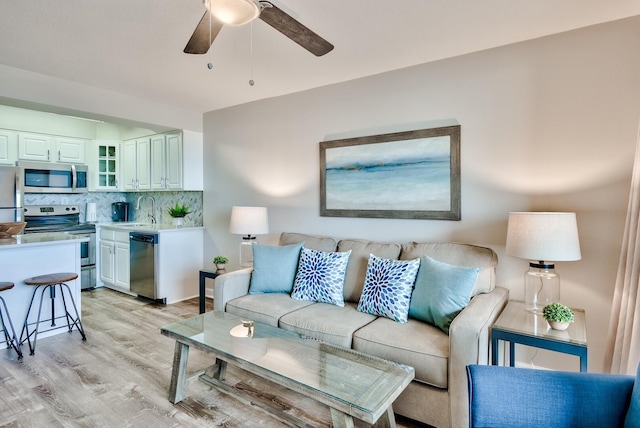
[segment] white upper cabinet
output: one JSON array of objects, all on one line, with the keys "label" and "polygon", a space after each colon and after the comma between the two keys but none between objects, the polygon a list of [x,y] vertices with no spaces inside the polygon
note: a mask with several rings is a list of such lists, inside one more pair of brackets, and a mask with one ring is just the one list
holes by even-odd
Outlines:
[{"label": "white upper cabinet", "polygon": [[165,136],[160,134],[151,137],[151,184],[153,189],[164,189],[165,171]]},{"label": "white upper cabinet", "polygon": [[134,140],[128,140],[123,143],[122,163],[123,181],[123,189],[128,191],[151,190],[181,190],[183,186],[183,149],[181,133],[173,133],[169,134],[159,134]]},{"label": "white upper cabinet", "polygon": [[45,162],[51,162],[51,153],[53,142],[53,138],[47,135],[33,134],[20,133],[18,139],[18,156],[20,160],[29,160]]},{"label": "white upper cabinet", "polygon": [[0,164],[5,165],[14,165],[17,159],[17,133],[12,131],[4,130],[0,130]]},{"label": "white upper cabinet", "polygon": [[136,191],[139,190],[151,190],[151,138],[142,138],[140,139],[124,141],[123,165],[124,183],[124,190]]},{"label": "white upper cabinet", "polygon": [[55,145],[55,153],[56,157],[55,161],[65,163],[73,163],[84,164],[86,160],[85,155],[85,150],[88,143],[86,140],[64,137],[57,137],[54,139]]},{"label": "white upper cabinet", "polygon": [[94,168],[96,172],[95,175],[96,181],[95,190],[107,190],[111,191],[119,189],[121,168],[120,159],[120,147],[121,143],[118,141],[95,141],[95,146],[97,153],[97,157]]},{"label": "white upper cabinet", "polygon": [[183,180],[182,173],[183,167],[182,144],[181,134],[172,134],[162,135],[154,135],[151,139],[151,168],[152,178],[151,182],[153,190],[174,189],[182,189],[183,185]]},{"label": "white upper cabinet", "polygon": [[183,152],[182,139],[180,134],[171,134],[166,136],[165,150],[166,156],[166,162],[165,185],[167,189],[182,189],[183,185]]},{"label": "white upper cabinet", "polygon": [[76,163],[81,164],[85,164],[85,152],[87,141],[82,139],[67,137],[55,137],[43,134],[18,133],[18,158],[21,160],[27,160],[45,162]]}]

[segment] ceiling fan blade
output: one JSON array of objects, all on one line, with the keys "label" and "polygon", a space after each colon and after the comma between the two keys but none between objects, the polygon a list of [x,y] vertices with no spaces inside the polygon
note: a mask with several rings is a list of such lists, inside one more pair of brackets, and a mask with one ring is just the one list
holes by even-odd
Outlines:
[{"label": "ceiling fan blade", "polygon": [[333,50],[334,46],[270,2],[262,1],[260,2],[263,7],[259,18],[301,46],[317,56],[322,56]]},{"label": "ceiling fan blade", "polygon": [[213,41],[223,26],[224,25],[212,17],[207,9],[193,33],[184,50],[184,53],[191,54],[205,54],[209,49]]}]

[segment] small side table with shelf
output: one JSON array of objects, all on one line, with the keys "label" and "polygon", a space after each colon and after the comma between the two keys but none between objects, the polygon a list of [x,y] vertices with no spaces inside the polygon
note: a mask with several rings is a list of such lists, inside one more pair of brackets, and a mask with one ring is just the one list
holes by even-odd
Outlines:
[{"label": "small side table with shelf", "polygon": [[520,344],[578,356],[580,360],[580,372],[587,372],[587,346],[585,310],[571,308],[575,316],[574,322],[564,331],[553,330],[542,316],[526,311],[524,307],[524,302],[510,300],[502,313],[491,329],[492,355],[492,365],[498,365],[498,347],[499,341],[509,342],[509,365],[513,367],[515,363],[515,344]]},{"label": "small side table with shelf", "polygon": [[206,311],[206,304],[205,287],[207,278],[214,280],[217,276],[237,270],[242,268],[238,266],[227,266],[225,270],[217,270],[216,268],[208,269],[201,269],[199,275],[199,313],[202,314]]}]

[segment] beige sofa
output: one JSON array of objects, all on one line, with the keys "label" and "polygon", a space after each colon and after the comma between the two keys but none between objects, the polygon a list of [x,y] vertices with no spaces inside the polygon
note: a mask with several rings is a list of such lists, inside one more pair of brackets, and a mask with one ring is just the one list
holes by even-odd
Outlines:
[{"label": "beige sofa", "polygon": [[[275,326],[314,338],[415,367],[415,379],[393,405],[395,413],[438,427],[468,427],[468,399],[466,366],[470,364],[489,364],[490,328],[508,302],[508,289],[495,286],[495,271],[497,256],[492,249],[470,245],[453,243],[381,243],[350,239],[337,241],[333,238],[284,232],[280,237],[280,245],[304,242],[304,247],[322,251],[351,251],[345,277],[344,292],[345,307],[293,299],[287,293],[248,294],[252,269],[245,269],[218,276],[214,288],[214,308]],[[390,259],[410,260],[425,255],[448,264],[481,268],[470,303],[451,323],[448,335],[433,325],[410,318],[407,323],[399,323],[387,318],[363,313],[356,310],[364,282],[369,254]]]}]

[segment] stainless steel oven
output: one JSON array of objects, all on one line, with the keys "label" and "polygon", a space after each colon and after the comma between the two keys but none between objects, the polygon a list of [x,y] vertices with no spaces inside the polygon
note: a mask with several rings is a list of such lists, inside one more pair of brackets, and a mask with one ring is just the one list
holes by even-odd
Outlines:
[{"label": "stainless steel oven", "polygon": [[65,233],[81,236],[89,238],[89,242],[82,242],[80,246],[81,268],[81,289],[87,289],[94,288],[96,284],[96,235],[95,228],[93,232],[87,231],[65,231]]},{"label": "stainless steel oven", "polygon": [[89,242],[82,242],[80,246],[81,274],[81,288],[84,289],[94,288],[96,284],[96,240],[95,225],[90,223],[79,223],[79,206],[75,205],[50,205],[46,206],[38,205],[30,205],[24,207],[24,219],[27,223],[25,229],[25,233],[41,233],[62,232],[82,236],[89,238]]}]

